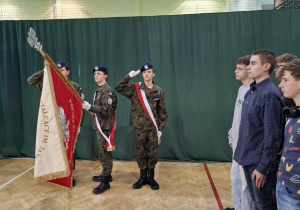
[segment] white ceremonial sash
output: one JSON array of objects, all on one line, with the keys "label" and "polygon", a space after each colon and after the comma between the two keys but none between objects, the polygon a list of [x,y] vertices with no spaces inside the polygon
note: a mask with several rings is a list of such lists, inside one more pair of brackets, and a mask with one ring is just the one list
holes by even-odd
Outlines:
[{"label": "white ceremonial sash", "polygon": [[[94,118],[96,126],[101,135],[103,136],[107,143],[107,149],[108,151],[112,151],[115,150],[114,141],[114,136],[116,124],[115,116],[114,119],[113,127],[111,133],[109,137],[108,138],[102,130],[99,122],[97,118],[97,116],[94,112]],[[95,105],[96,94],[95,92],[94,97],[93,105]]]},{"label": "white ceremonial sash", "polygon": [[159,139],[158,132],[158,127],[152,111],[150,107],[149,103],[146,97],[144,90],[140,89],[139,87],[141,83],[141,82],[137,83],[136,84],[136,88],[138,95],[139,98],[142,105],[142,106],[147,114],[154,124],[156,128],[157,132],[157,135]]}]

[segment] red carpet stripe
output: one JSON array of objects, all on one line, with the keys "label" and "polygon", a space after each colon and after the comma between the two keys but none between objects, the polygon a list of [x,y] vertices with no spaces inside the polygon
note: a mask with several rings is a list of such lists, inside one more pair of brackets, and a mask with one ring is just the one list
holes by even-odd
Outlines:
[{"label": "red carpet stripe", "polygon": [[215,186],[209,171],[207,166],[205,163],[203,164],[205,169],[210,183],[215,196],[217,202],[220,210],[224,210],[224,208],[221,201]]}]

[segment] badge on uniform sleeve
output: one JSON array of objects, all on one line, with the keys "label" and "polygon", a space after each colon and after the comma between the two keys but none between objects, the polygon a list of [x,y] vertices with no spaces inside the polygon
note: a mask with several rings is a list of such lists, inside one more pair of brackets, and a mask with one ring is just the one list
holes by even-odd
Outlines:
[{"label": "badge on uniform sleeve", "polygon": [[112,98],[108,98],[108,104],[111,105],[112,105]]},{"label": "badge on uniform sleeve", "polygon": [[151,98],[153,99],[151,100],[156,101],[160,99],[159,95],[156,95]]},{"label": "badge on uniform sleeve", "polygon": [[109,96],[112,96],[112,93],[108,93]]}]

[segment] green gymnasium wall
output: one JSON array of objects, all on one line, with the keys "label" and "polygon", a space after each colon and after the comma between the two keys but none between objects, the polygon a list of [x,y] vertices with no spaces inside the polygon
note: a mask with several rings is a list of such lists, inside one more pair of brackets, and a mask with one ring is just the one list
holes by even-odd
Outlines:
[{"label": "green gymnasium wall", "polygon": [[[275,10],[271,11],[241,12],[231,13],[167,16],[90,19],[27,21],[0,21],[0,158],[21,157],[21,156],[34,157],[36,125],[39,104],[40,92],[27,84],[27,78],[43,67],[43,56],[27,44],[27,32],[30,27],[34,28],[45,50],[55,62],[61,60],[67,60],[71,67],[70,79],[80,84],[85,94],[85,99],[91,103],[94,92],[97,86],[94,82],[92,70],[95,65],[105,65],[109,71],[108,82],[112,88],[131,70],[140,68],[144,62],[149,61],[154,65],[156,70],[155,83],[161,87],[165,93],[169,116],[167,124],[163,132],[162,143],[159,147],[159,160],[192,161],[230,161],[232,153],[228,143],[227,133],[231,126],[234,106],[238,88],[242,84],[234,77],[235,63],[237,58],[251,53],[255,50],[263,48],[271,49],[278,55],[288,52],[300,56],[300,30],[299,26],[300,10]],[[133,129],[129,125],[130,102],[118,93],[116,143],[116,150],[112,153],[116,160],[135,160]],[[77,143],[76,153],[78,158],[97,160],[97,146],[95,132],[91,118],[87,113]],[[131,81],[136,82],[143,80],[140,74]],[[279,83],[273,78],[274,84]]]}]

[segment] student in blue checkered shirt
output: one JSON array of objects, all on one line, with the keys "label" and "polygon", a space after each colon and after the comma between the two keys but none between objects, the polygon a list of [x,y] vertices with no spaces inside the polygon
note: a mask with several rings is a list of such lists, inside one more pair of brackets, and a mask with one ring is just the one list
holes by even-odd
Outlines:
[{"label": "student in blue checkered shirt", "polygon": [[275,55],[271,50],[258,50],[251,54],[250,63],[247,67],[248,76],[256,80],[250,86],[250,90],[246,93],[243,104],[238,143],[234,155],[234,159],[239,165],[243,166],[247,183],[249,188],[251,197],[255,203],[257,209],[276,210],[275,189],[276,174],[278,153],[280,149],[280,144],[282,136],[283,117],[282,112],[283,104],[279,90],[272,82],[270,76],[277,63]]}]

